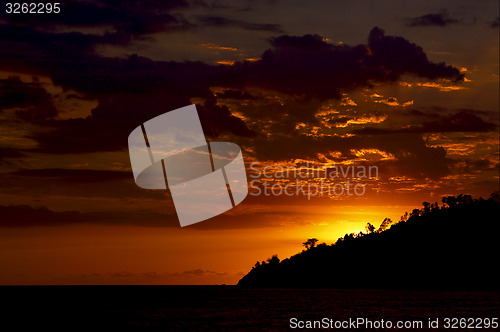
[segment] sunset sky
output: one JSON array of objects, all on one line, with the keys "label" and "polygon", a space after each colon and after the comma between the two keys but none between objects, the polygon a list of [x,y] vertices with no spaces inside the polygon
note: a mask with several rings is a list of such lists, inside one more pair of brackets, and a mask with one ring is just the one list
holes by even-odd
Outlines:
[{"label": "sunset sky", "polygon": [[[386,216],[394,220],[426,201],[440,201],[443,195],[469,194],[484,198],[499,189],[499,1],[336,1],[268,0],[264,1],[171,0],[70,0],[62,2],[60,14],[6,14],[2,3],[0,25],[0,284],[234,284],[257,262],[276,254],[283,259],[302,250],[301,243],[311,236],[330,244],[346,233],[363,231],[367,221],[378,226]],[[207,140],[237,143],[241,147],[250,181],[256,170],[250,168],[252,161],[274,173],[282,167],[378,166],[378,178],[349,180],[365,185],[365,195],[270,196],[256,195],[256,188],[250,188],[250,195],[232,211],[181,229],[169,191],[140,189],[133,180],[127,144],[128,135],[138,125],[162,113],[191,104],[196,104]],[[269,183],[290,183],[297,179],[273,179]],[[306,184],[320,181],[316,177],[299,180]]]}]

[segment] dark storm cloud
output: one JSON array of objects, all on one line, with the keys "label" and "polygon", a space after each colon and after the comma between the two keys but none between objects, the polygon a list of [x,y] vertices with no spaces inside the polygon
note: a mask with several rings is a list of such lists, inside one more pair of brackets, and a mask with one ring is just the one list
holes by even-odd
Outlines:
[{"label": "dark storm cloud", "polygon": [[79,183],[90,183],[110,181],[122,181],[131,179],[130,172],[126,171],[96,170],[91,170],[83,169],[79,170],[73,169],[23,169],[11,173],[14,175],[37,178],[42,177],[51,181],[57,180],[72,184]]},{"label": "dark storm cloud", "polygon": [[428,147],[421,134],[392,132],[391,135],[375,135],[360,133],[350,137],[332,136],[286,135],[273,138],[255,140],[252,145],[259,160],[292,160],[297,159],[318,160],[318,154],[336,151],[341,153],[341,157],[337,161],[351,160],[356,158],[352,151],[363,149],[377,149],[391,154],[395,159],[382,162],[378,165],[388,171],[380,173],[382,177],[388,176],[403,175],[418,178],[438,178],[449,174],[449,167],[450,159],[446,157],[446,150],[441,147]]},{"label": "dark storm cloud", "polygon": [[53,67],[58,63],[64,64],[69,61],[75,62],[78,59],[81,65],[85,62],[86,58],[92,55],[96,46],[100,44],[114,44],[127,45],[130,41],[130,35],[121,32],[113,33],[106,33],[102,35],[90,34],[86,34],[79,32],[51,32],[41,31],[29,26],[20,26],[5,24],[0,24],[0,36],[3,46],[0,54],[2,58],[2,67],[6,67],[12,69],[20,69],[21,72],[27,69],[37,74],[40,72],[47,73],[48,71],[40,70],[46,67],[49,69]]},{"label": "dark storm cloud", "polygon": [[291,36],[283,36],[270,40],[274,48],[266,51],[262,56],[262,60],[255,63],[243,63],[235,66],[249,85],[255,85],[307,99],[316,98],[323,100],[331,98],[340,98],[342,92],[364,87],[369,87],[374,83],[388,83],[397,81],[403,74],[410,74],[421,77],[431,79],[443,78],[455,81],[463,81],[463,76],[457,68],[441,63],[437,64],[429,61],[422,48],[401,37],[386,36],[383,30],[375,27],[370,33],[367,45],[350,46],[344,45],[333,45],[326,42],[319,35]]},{"label": "dark storm cloud", "polygon": [[102,151],[112,151],[123,150],[127,148],[127,137],[133,129],[145,121],[166,111],[189,104],[189,99],[165,94],[149,94],[119,94],[112,97],[101,97],[99,105],[93,110],[89,117],[46,122],[45,129],[32,133],[30,138],[35,139],[40,144],[34,151],[52,153],[76,153]]},{"label": "dark storm cloud", "polygon": [[[6,206],[0,204],[0,227],[10,228],[63,226],[80,225],[124,225],[150,227],[180,227],[173,205],[162,213],[147,211],[130,211],[124,212],[116,211],[110,212],[53,211],[44,206],[14,205]],[[312,224],[309,220],[311,213],[307,212],[273,211],[263,212],[258,211],[241,214],[223,214],[210,219],[210,222],[198,223],[188,227],[198,230],[231,229],[253,229],[261,227],[275,227],[277,219],[286,219],[287,224],[303,225]]]},{"label": "dark storm cloud", "polygon": [[11,15],[7,17],[9,24],[15,26],[36,26],[40,28],[50,29],[56,27],[100,27],[107,30],[112,30],[122,35],[128,35],[128,39],[138,38],[155,33],[176,31],[214,26],[219,27],[234,27],[249,30],[255,30],[277,32],[283,32],[278,24],[255,23],[232,19],[221,16],[199,15],[191,22],[181,11],[191,8],[220,9],[231,9],[231,7],[214,4],[209,4],[203,1],[171,0],[167,1],[145,0],[98,0],[90,1],[62,0],[60,13],[56,15],[35,15],[31,14],[19,15]]},{"label": "dark storm cloud", "polygon": [[406,25],[411,27],[426,26],[438,26],[443,27],[448,26],[454,24],[458,24],[462,22],[462,20],[451,17],[447,11],[442,11],[438,13],[426,14],[424,15],[407,19]]},{"label": "dark storm cloud", "polygon": [[452,80],[458,82],[463,81],[464,76],[458,69],[443,62],[437,64],[428,60],[427,56],[421,47],[409,41],[402,37],[392,36],[386,36],[383,30],[375,28],[370,32],[368,46],[373,54],[369,57],[367,63],[375,67],[366,69],[379,70],[374,75],[374,79],[382,80],[397,80],[404,74],[409,74],[433,80],[441,78]]},{"label": "dark storm cloud", "polygon": [[226,106],[220,106],[216,104],[216,98],[210,98],[203,104],[198,107],[198,112],[203,128],[205,134],[213,137],[217,137],[224,132],[229,132],[239,136],[248,137],[252,137],[256,135],[256,132],[248,128],[246,124],[240,118],[234,117]]},{"label": "dark storm cloud", "polygon": [[255,99],[255,97],[248,93],[248,92],[240,90],[228,89],[223,92],[219,92],[215,94],[216,98],[221,99],[228,99],[245,100]]},{"label": "dark storm cloud", "polygon": [[[99,104],[89,117],[64,120],[52,120],[39,123],[50,129],[33,132],[29,137],[39,141],[39,146],[35,151],[55,153],[106,151],[114,151],[127,148],[126,137],[137,125],[167,111],[190,104],[190,97],[201,97],[208,98],[205,104],[198,105],[203,127],[208,135],[217,136],[222,132],[228,132],[242,136],[250,136],[254,134],[241,119],[234,117],[227,108],[216,105],[207,82],[218,68],[198,62],[181,63],[169,62],[155,62],[143,57],[134,56],[124,59],[105,58],[92,55],[85,57],[79,55],[74,57],[69,56],[49,64],[44,69],[50,71],[55,84],[78,91],[91,98],[99,98]],[[35,84],[28,85],[17,80],[9,79],[2,84],[5,97],[5,107],[13,107],[18,104],[29,109],[18,112],[27,121],[36,115],[38,119],[46,119],[56,112],[46,91]],[[38,100],[21,90],[33,91],[35,86]],[[39,62],[42,67],[46,62],[35,59],[33,63]]]},{"label": "dark storm cloud", "polygon": [[4,159],[15,158],[21,158],[25,156],[22,152],[19,151],[19,149],[16,149],[8,147],[0,147],[0,165],[9,162]]},{"label": "dark storm cloud", "polygon": [[483,119],[470,110],[463,110],[453,114],[444,115],[435,113],[424,113],[417,110],[413,110],[409,113],[420,119],[421,123],[419,124],[411,124],[403,128],[393,129],[370,127],[355,130],[351,133],[359,134],[374,135],[381,135],[399,133],[435,133],[458,132],[486,132],[495,130],[498,126],[493,123],[484,121]]},{"label": "dark storm cloud", "polygon": [[2,217],[0,220],[0,227],[12,228],[29,227],[35,226],[40,227],[82,224],[124,225],[130,225],[150,227],[178,227],[177,217],[173,214],[162,214],[151,212],[108,212],[92,213],[73,211],[53,211],[44,206],[38,207],[34,207],[26,205],[16,205],[6,206],[0,205],[0,214]]},{"label": "dark storm cloud", "polygon": [[427,121],[423,123],[422,127],[425,132],[484,132],[491,131],[495,130],[497,126],[493,123],[486,122],[478,116],[469,112],[462,111],[451,115],[445,116],[440,117],[433,121]]},{"label": "dark storm cloud", "polygon": [[283,32],[280,25],[276,24],[270,24],[254,23],[238,20],[231,19],[220,16],[198,16],[197,19],[200,23],[201,26],[231,27],[234,27],[249,30],[254,30],[274,32],[281,33]]},{"label": "dark storm cloud", "polygon": [[[386,176],[392,173],[401,176],[407,176],[419,179],[437,179],[450,174],[450,169],[451,159],[446,157],[446,150],[442,147],[429,147],[420,135],[404,134],[387,136],[381,145],[382,150],[389,152],[394,155],[396,159],[388,161],[384,168],[389,170],[385,172]],[[392,140],[398,140],[398,143],[393,143]],[[369,139],[367,136],[365,139]]]},{"label": "dark storm cloud", "polygon": [[24,83],[17,77],[10,77],[6,79],[0,79],[0,112],[5,109],[15,109],[17,117],[28,122],[40,123],[57,115],[57,108],[53,105],[51,95],[44,89],[40,83],[36,82],[28,83]]},{"label": "dark storm cloud", "polygon": [[[376,126],[349,131],[352,136],[330,135],[301,135],[291,129],[279,131],[280,135],[263,138],[259,137],[253,141],[251,146],[258,160],[293,160],[297,158],[309,160],[319,160],[318,154],[325,154],[327,157],[329,152],[341,152],[340,157],[328,157],[336,162],[340,162],[356,159],[355,151],[365,149],[375,149],[391,154],[390,159],[377,162],[382,177],[391,176],[404,176],[416,178],[429,178],[436,179],[450,174],[455,161],[447,157],[445,148],[429,146],[425,139],[423,134],[430,133],[469,132],[490,132],[497,128],[496,124],[484,120],[490,112],[478,110],[451,110],[435,108],[428,110],[410,110],[391,113],[385,121]],[[326,121],[331,125],[345,125],[354,116],[334,114],[332,118]],[[274,125],[269,132],[276,133]],[[398,128],[391,128],[395,123]]]},{"label": "dark storm cloud", "polygon": [[34,31],[4,31],[15,28],[0,26],[1,39],[15,46],[0,50],[1,68],[8,69],[11,65],[26,66],[47,72],[54,80],[55,84],[93,95],[119,93],[139,93],[151,90],[158,93],[163,90],[189,97],[205,97],[210,94],[208,87],[215,86],[242,87],[246,85],[254,85],[308,98],[339,98],[341,92],[369,86],[373,83],[394,82],[403,74],[410,74],[429,79],[443,78],[458,81],[463,80],[463,75],[455,67],[430,62],[422,48],[401,37],[386,36],[383,30],[375,28],[371,31],[367,45],[349,46],[338,46],[324,42],[320,36],[314,35],[277,37],[271,40],[273,48],[263,53],[261,61],[237,63],[233,66],[212,66],[197,62],[160,62],[137,56],[131,56],[127,59],[107,58],[93,54],[93,45],[101,43],[104,36],[84,35],[80,33],[45,33]]},{"label": "dark storm cloud", "polygon": [[[129,211],[113,211],[93,212],[71,211],[55,211],[43,206],[17,205],[0,205],[0,227],[10,228],[84,225],[124,225],[148,227],[172,227],[179,228],[179,223],[173,204],[169,204],[162,212],[154,212],[148,209]],[[263,227],[274,227],[278,224],[286,223],[288,225],[308,225],[312,223],[310,220],[311,212],[285,211],[253,211],[243,213],[222,214],[210,219],[210,222],[198,223],[188,227],[198,230],[231,229],[253,229]],[[292,200],[298,204],[303,203],[299,198],[288,198],[286,205]],[[265,197],[268,204],[270,199],[276,199],[283,203],[280,197]],[[259,197],[250,196],[246,199],[261,202]],[[98,189],[101,190],[101,184]]]},{"label": "dark storm cloud", "polygon": [[[101,99],[99,106],[92,111],[92,115],[84,119],[72,119],[47,122],[47,127],[52,128],[51,132],[44,130],[34,133],[29,137],[38,141],[39,147],[33,151],[52,153],[74,153],[123,150],[127,149],[127,138],[130,132],[140,124],[167,111],[190,104],[188,97],[163,93],[157,94],[123,95],[112,98]],[[222,133],[231,133],[238,136],[246,137],[255,135],[254,131],[250,130],[242,120],[232,115],[226,107],[216,105],[213,99],[208,99],[205,103],[197,106],[202,126],[206,135],[217,137]]]},{"label": "dark storm cloud", "polygon": [[[401,37],[386,36],[383,30],[375,28],[371,31],[366,45],[351,46],[329,44],[318,35],[292,36],[281,36],[271,40],[272,48],[264,52],[260,61],[237,63],[233,66],[211,65],[199,62],[175,62],[155,61],[135,55],[125,58],[107,58],[95,54],[93,48],[95,44],[104,42],[99,38],[113,38],[75,33],[56,33],[4,27],[0,36],[12,46],[0,50],[0,68],[10,69],[14,66],[31,68],[49,74],[55,84],[78,92],[100,103],[87,118],[60,120],[49,119],[42,124],[46,127],[29,135],[40,144],[35,151],[53,153],[72,153],[125,150],[127,146],[126,137],[137,125],[167,111],[190,104],[190,99],[196,97],[205,100],[198,108],[204,129],[208,135],[215,136],[225,133],[246,137],[256,136],[254,131],[261,128],[249,128],[243,120],[233,116],[227,108],[219,105],[210,88],[218,86],[243,91],[245,87],[258,87],[283,93],[296,98],[304,106],[287,109],[292,122],[283,131],[294,126],[293,121],[315,121],[314,112],[310,105],[330,98],[340,98],[343,92],[382,83],[393,83],[405,74],[431,79],[464,80],[458,69],[443,63],[437,64],[429,61],[422,48]],[[283,119],[282,113],[268,114],[275,119]],[[80,52],[70,50],[86,50]]]},{"label": "dark storm cloud", "polygon": [[91,1],[61,0],[61,13],[54,15],[27,14],[23,15],[8,15],[8,23],[15,26],[36,26],[40,28],[51,28],[59,26],[84,27],[103,27],[107,28],[111,26],[114,30],[134,36],[154,33],[163,31],[185,29],[191,26],[177,10],[188,7],[188,2],[183,0],[156,1],[152,0],[99,0]]},{"label": "dark storm cloud", "polygon": [[18,171],[0,173],[0,183],[2,183],[2,193],[13,195],[23,195],[28,192],[37,197],[58,197],[63,196],[73,198],[110,198],[115,199],[119,193],[120,198],[126,200],[130,198],[154,200],[162,201],[168,199],[168,195],[165,191],[157,190],[145,190],[138,187],[135,183],[131,172],[125,171],[96,170],[76,169],[23,169]]},{"label": "dark storm cloud", "polygon": [[497,18],[490,22],[489,24],[491,28],[495,29],[499,27],[500,19],[498,16]]},{"label": "dark storm cloud", "polygon": [[55,212],[43,207],[34,208],[26,205],[19,205],[15,206],[0,206],[0,215],[2,215],[0,223],[0,227],[18,227],[41,226],[52,226],[64,224],[79,223],[84,222],[84,219],[81,213],[75,211],[67,212]]},{"label": "dark storm cloud", "polygon": [[454,160],[454,167],[460,170],[461,173],[470,173],[468,174],[476,173],[484,171],[497,171],[498,173],[499,164],[491,160],[483,158],[479,159],[467,158],[460,158]]},{"label": "dark storm cloud", "polygon": [[75,63],[70,58],[59,66],[55,66],[52,70],[52,76],[56,84],[89,94],[94,97],[98,97],[120,94],[126,94],[165,93],[185,98],[194,96],[203,97],[209,94],[206,81],[208,77],[215,69],[210,66],[200,62],[185,62],[181,63],[153,61],[147,58],[134,55],[124,58],[110,58],[95,56],[87,57]]}]

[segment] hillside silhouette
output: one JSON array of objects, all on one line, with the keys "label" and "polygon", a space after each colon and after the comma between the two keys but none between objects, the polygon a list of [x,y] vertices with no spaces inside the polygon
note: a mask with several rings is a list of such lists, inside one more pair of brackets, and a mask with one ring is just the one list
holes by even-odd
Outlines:
[{"label": "hillside silhouette", "polygon": [[350,289],[408,289],[499,290],[500,274],[497,268],[500,249],[500,197],[499,192],[494,192],[489,199],[474,199],[469,195],[450,196],[442,198],[442,204],[424,202],[423,207],[404,214],[397,223],[386,218],[378,229],[368,222],[365,232],[347,234],[334,244],[317,244],[318,239],[312,238],[303,243],[306,250],[282,261],[275,255],[263,262],[257,262],[250,272],[238,282],[238,286],[245,287],[274,288],[327,288]]}]

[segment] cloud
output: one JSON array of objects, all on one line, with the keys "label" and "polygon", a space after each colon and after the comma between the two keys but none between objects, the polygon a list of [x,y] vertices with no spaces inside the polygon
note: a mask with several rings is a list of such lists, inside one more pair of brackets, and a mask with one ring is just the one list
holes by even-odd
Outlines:
[{"label": "cloud", "polygon": [[416,76],[433,80],[442,78],[458,82],[464,80],[464,75],[455,67],[441,63],[436,64],[428,60],[427,56],[421,47],[401,37],[393,36],[385,36],[384,31],[378,28],[374,28],[370,33],[368,46],[373,54],[369,59],[368,63],[376,67],[372,69],[380,71],[373,76],[380,76],[379,80],[397,80],[404,74],[411,74]]},{"label": "cloud", "polygon": [[[156,190],[145,190],[138,187],[135,183],[131,172],[123,171],[76,169],[53,169],[26,169],[10,172],[4,172],[0,173],[0,182],[3,184],[2,189],[2,193],[12,195],[23,195],[28,192],[37,197],[48,199],[51,197],[59,197],[63,196],[70,199],[81,200],[99,198],[104,200],[111,199],[119,199],[123,200],[132,199],[145,199],[151,201],[163,202],[169,199],[169,195],[164,191]],[[13,157],[22,157],[14,154]],[[16,151],[11,151],[11,153],[19,153]],[[33,187],[33,183],[38,184]]]},{"label": "cloud", "polygon": [[[463,80],[463,76],[458,69],[443,63],[436,64],[429,61],[422,48],[401,37],[386,36],[383,30],[375,27],[370,33],[367,45],[348,46],[331,45],[318,35],[292,36],[281,36],[271,40],[272,48],[263,53],[260,61],[238,63],[232,66],[213,66],[197,62],[171,62],[153,61],[144,57],[132,56],[125,59],[108,58],[79,51],[91,50],[95,43],[101,43],[100,37],[76,33],[68,34],[25,31],[26,38],[6,32],[3,39],[18,44],[13,50],[1,49],[0,58],[4,64],[33,67],[46,72],[53,78],[55,84],[97,97],[101,95],[122,93],[163,92],[189,97],[205,97],[210,94],[208,87],[213,86],[226,86],[231,88],[245,86],[258,86],[294,95],[320,99],[339,98],[341,92],[363,87],[368,87],[375,83],[386,83],[396,81],[402,74],[410,74],[430,79],[442,78],[457,81]],[[26,53],[36,55],[27,57]]]},{"label": "cloud", "polygon": [[271,138],[254,140],[253,147],[257,160],[294,160],[298,159],[321,161],[320,154],[328,154],[332,152],[339,152],[338,161],[357,159],[353,151],[364,149],[377,149],[393,156],[395,160],[384,160],[376,163],[381,169],[380,174],[384,177],[399,175],[417,178],[438,178],[448,174],[450,160],[446,156],[446,150],[441,147],[428,146],[420,133],[392,132],[383,135],[366,132],[361,130],[354,135],[344,137],[336,135],[331,136],[283,135]]},{"label": "cloud", "polygon": [[490,22],[489,21],[489,26],[493,29],[495,29],[499,27],[500,19],[500,17],[497,17],[497,18]]},{"label": "cloud", "polygon": [[420,16],[407,19],[406,25],[411,27],[432,26],[438,26],[443,27],[455,24],[458,24],[462,22],[462,20],[450,17],[449,13],[444,10],[443,11],[436,13],[427,14]]},{"label": "cloud", "polygon": [[0,223],[0,227],[17,227],[40,226],[50,226],[75,223],[81,223],[85,221],[85,219],[81,213],[75,211],[61,212],[55,212],[48,209],[44,206],[36,208],[24,205],[18,205],[16,206],[0,206],[0,214],[2,218]]},{"label": "cloud", "polygon": [[215,98],[210,98],[203,104],[198,107],[198,111],[203,128],[205,134],[214,137],[218,137],[221,132],[230,132],[237,136],[252,137],[256,135],[256,132],[248,128],[244,121],[237,117],[233,116],[229,109],[225,106],[218,106]]},{"label": "cloud", "polygon": [[[125,225],[145,227],[179,227],[178,219],[173,206],[163,213],[141,210],[91,212],[71,211],[55,211],[43,206],[39,207],[26,205],[0,205],[0,212],[2,216],[0,220],[0,227],[12,228],[35,227],[39,226],[43,227],[81,225]],[[219,229],[253,229],[261,227],[274,227],[283,223],[290,225],[295,224],[299,225],[308,224],[303,220],[309,220],[310,212],[270,211],[248,211],[237,214],[233,213],[220,215],[210,219],[210,222],[203,222],[192,225],[188,228],[201,231]],[[187,273],[196,274],[196,271],[188,271]],[[210,273],[209,270],[203,273]]]},{"label": "cloud", "polygon": [[28,122],[40,122],[47,119],[52,118],[57,115],[57,108],[53,105],[51,96],[38,82],[24,83],[18,77],[12,76],[6,79],[0,79],[0,112],[6,109],[16,109],[16,114],[19,118]]},{"label": "cloud", "polygon": [[[92,115],[84,119],[80,118],[47,122],[45,126],[54,129],[50,131],[42,130],[29,136],[39,143],[39,147],[31,151],[61,154],[68,153],[79,153],[101,151],[127,150],[127,143],[126,139],[131,131],[140,124],[167,111],[191,104],[188,98],[166,94],[142,94],[129,96],[124,95],[117,98],[102,98],[99,106],[92,111]],[[231,114],[227,107],[217,105],[213,99],[209,98],[205,103],[197,105],[200,118],[205,134],[217,138],[221,133],[231,133],[238,136],[247,137],[255,136],[255,132],[248,128],[245,122]]]},{"label": "cloud", "polygon": [[222,92],[217,92],[215,95],[217,99],[232,99],[243,100],[247,99],[247,100],[251,99],[255,99],[256,98],[249,93],[245,91],[233,89],[228,89]]},{"label": "cloud", "polygon": [[249,30],[254,30],[274,32],[283,32],[279,24],[254,23],[213,15],[197,15],[192,22],[182,13],[190,8],[219,9],[231,9],[231,7],[214,4],[208,4],[203,1],[172,0],[159,2],[152,0],[125,0],[121,1],[107,0],[88,0],[84,1],[62,1],[63,10],[58,15],[8,15],[8,22],[10,26],[21,27],[36,26],[45,30],[53,30],[59,28],[98,28],[102,30],[112,31],[108,34],[126,36],[129,42],[135,39],[162,32],[174,32],[184,30],[201,28],[213,26],[218,27],[234,27]]},{"label": "cloud", "polygon": [[[56,32],[42,31],[31,26],[21,26],[5,24],[0,24],[0,39],[3,45],[0,55],[2,59],[2,68],[11,71],[25,72],[27,68],[33,75],[41,75],[50,73],[52,68],[57,68],[56,64],[58,63],[64,67],[69,61],[74,64],[76,60],[82,64],[83,57],[94,55],[95,47],[100,44],[119,45],[126,45],[130,43],[130,35],[122,32],[107,32],[101,35],[95,34],[87,34],[80,32]],[[20,17],[24,15],[16,15]]]},{"label": "cloud", "polygon": [[497,126],[494,124],[485,121],[478,116],[470,112],[462,111],[451,115],[439,117],[436,120],[424,122],[422,126],[425,132],[485,132],[495,130]]},{"label": "cloud", "polygon": [[485,158],[474,159],[472,158],[459,158],[454,160],[454,166],[455,170],[462,174],[471,174],[480,172],[485,171],[499,171],[499,166],[498,159],[495,161]]},{"label": "cloud", "polygon": [[14,158],[21,158],[25,156],[26,155],[18,150],[20,149],[16,149],[8,147],[0,147],[0,165],[2,164],[6,164],[10,163],[5,159]]},{"label": "cloud", "polygon": [[177,10],[189,7],[189,3],[184,0],[176,0],[159,2],[151,0],[126,0],[122,1],[106,0],[95,0],[93,1],[63,1],[61,5],[63,9],[58,15],[8,15],[8,24],[16,27],[27,26],[36,26],[40,28],[51,29],[62,26],[69,27],[100,27],[109,29],[110,25],[115,30],[131,36],[149,34],[163,31],[185,29],[191,26]]},{"label": "cloud", "polygon": [[[229,274],[226,272],[219,272],[198,268],[197,269],[182,271],[184,272],[142,272],[138,273],[125,271],[115,272],[111,274],[112,277],[125,278],[136,277],[157,278],[161,278],[163,279],[169,277],[196,277],[211,276],[209,275],[216,276],[225,276]],[[100,276],[100,274],[95,274],[95,276]]]},{"label": "cloud", "polygon": [[316,98],[323,100],[332,98],[340,99],[343,92],[365,87],[370,87],[375,83],[388,83],[397,81],[402,75],[407,74],[434,80],[439,78],[462,82],[463,76],[458,69],[441,63],[437,64],[429,61],[422,48],[401,37],[387,36],[382,29],[374,28],[370,33],[367,45],[350,46],[329,44],[318,35],[292,36],[281,36],[271,40],[272,48],[263,53],[261,60],[253,63],[243,63],[234,65],[238,79],[245,81],[247,85],[254,85],[307,99]]},{"label": "cloud", "polygon": [[281,33],[283,32],[280,25],[276,24],[254,23],[238,20],[230,19],[225,17],[219,16],[213,16],[201,15],[196,17],[201,26],[231,27],[234,27],[249,30],[265,31]]},{"label": "cloud", "polygon": [[170,214],[162,214],[150,211],[104,212],[55,211],[51,210],[44,206],[36,207],[25,205],[12,205],[8,206],[0,205],[0,213],[3,217],[0,220],[0,227],[14,228],[40,226],[45,227],[65,225],[68,226],[78,224],[124,225],[130,225],[148,227],[178,227],[178,219],[174,212]]},{"label": "cloud", "polygon": [[393,129],[369,127],[354,130],[351,132],[355,134],[376,135],[382,135],[398,133],[436,133],[459,132],[487,132],[495,130],[498,126],[493,123],[484,121],[483,119],[470,110],[463,110],[453,114],[445,115],[434,113],[424,113],[417,110],[413,110],[409,113],[415,116],[422,122],[419,124],[412,124],[408,125],[403,128]]},{"label": "cloud", "polygon": [[92,183],[110,181],[119,181],[130,180],[131,177],[130,172],[123,171],[101,170],[77,169],[22,169],[11,173],[13,175],[38,178],[36,177],[45,178],[52,181],[57,180],[72,184],[81,183]]},{"label": "cloud", "polygon": [[332,115],[325,118],[325,124],[328,126],[340,127],[344,128],[350,125],[363,124],[379,123],[383,122],[387,119],[387,115],[376,113],[378,112],[371,112],[370,114],[357,116],[345,115]]},{"label": "cloud", "polygon": [[[91,40],[97,36],[79,34],[62,34],[53,32],[25,31],[25,38],[17,39],[7,34],[7,40],[31,48],[27,58],[24,47],[0,49],[0,68],[7,69],[10,65],[33,68],[50,76],[54,84],[81,94],[85,97],[98,100],[99,104],[88,117],[63,120],[56,120],[46,117],[39,121],[40,129],[31,133],[29,137],[38,143],[38,147],[32,151],[59,154],[127,150],[126,136],[139,124],[167,111],[190,104],[193,99],[198,100],[199,113],[206,134],[215,137],[226,133],[242,138],[242,144],[265,144],[267,133],[261,126],[249,127],[248,123],[258,123],[262,113],[274,121],[274,127],[266,129],[289,139],[289,129],[295,127],[297,121],[316,122],[315,112],[324,100],[341,99],[344,92],[362,88],[368,88],[375,84],[389,84],[408,74],[432,80],[462,81],[464,76],[457,68],[444,64],[430,62],[422,48],[401,37],[387,36],[383,30],[375,27],[369,34],[368,43],[355,46],[329,44],[319,35],[289,36],[285,35],[269,40],[272,47],[263,53],[261,60],[240,62],[230,65],[211,65],[199,62],[176,62],[156,61],[135,55],[124,58],[109,58],[95,54]],[[245,113],[245,120],[232,114],[228,107],[219,103],[225,96],[212,93],[214,86],[241,92],[242,98],[246,88],[259,88],[271,95],[282,94],[289,97],[294,106],[276,105],[275,111],[268,108]],[[273,153],[275,159],[297,152],[301,147],[306,151],[319,151],[316,147],[312,149],[310,143],[299,139],[296,146],[291,145]],[[87,52],[60,52],[56,46],[61,43],[64,49],[70,46],[74,36],[75,49],[83,49]],[[38,37],[47,44],[36,50],[32,42]],[[269,148],[260,146],[255,150],[266,156],[270,156]],[[281,149],[287,142],[281,142],[276,149]],[[329,147],[319,144],[323,151]],[[258,102],[257,97],[248,101]]]},{"label": "cloud", "polygon": [[220,276],[227,275],[227,273],[225,272],[217,272],[209,270],[206,270],[198,268],[199,269],[189,270],[185,271],[181,273],[182,275],[189,276],[200,277],[208,275],[215,275]]}]

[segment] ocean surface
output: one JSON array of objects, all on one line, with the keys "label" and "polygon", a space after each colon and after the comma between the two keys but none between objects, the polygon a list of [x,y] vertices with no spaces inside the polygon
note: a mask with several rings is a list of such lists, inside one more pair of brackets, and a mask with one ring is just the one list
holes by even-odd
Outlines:
[{"label": "ocean surface", "polygon": [[[429,319],[439,319],[439,330],[444,330],[444,318],[485,318],[500,317],[500,292],[484,292],[373,290],[320,290],[241,289],[230,286],[24,286],[12,287],[0,287],[0,331],[193,331],[231,331],[235,330],[254,331],[273,331],[290,330],[290,319],[295,317],[299,321],[330,319],[337,321],[361,318],[374,321],[422,321],[424,330],[431,330],[426,327]],[[350,330],[385,330],[359,326],[355,329]],[[476,330],[493,330],[481,328]]]}]

